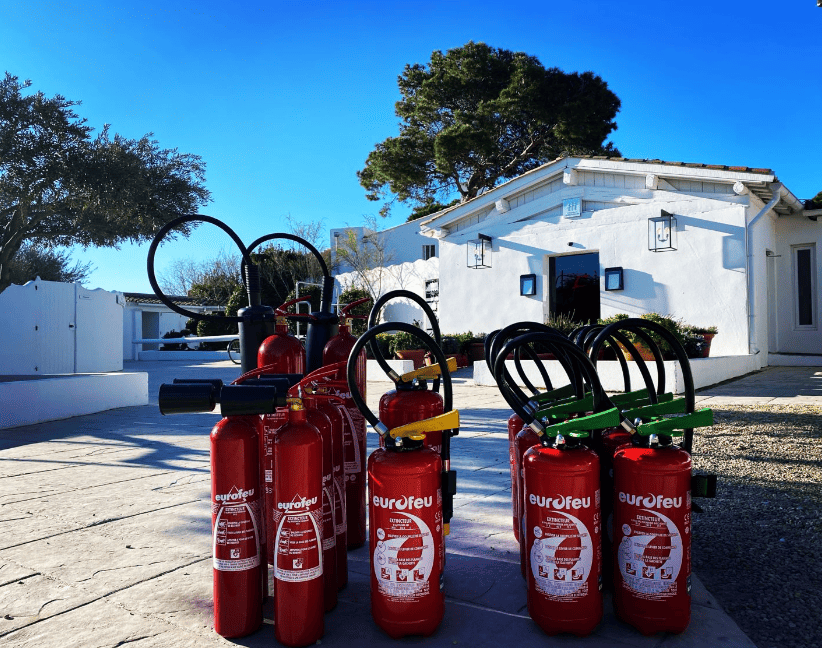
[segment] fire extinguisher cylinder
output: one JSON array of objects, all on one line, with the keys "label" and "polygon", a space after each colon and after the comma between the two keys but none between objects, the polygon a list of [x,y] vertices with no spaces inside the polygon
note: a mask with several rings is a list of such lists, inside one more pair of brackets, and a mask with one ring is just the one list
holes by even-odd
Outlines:
[{"label": "fire extinguisher cylinder", "polygon": [[[368,459],[369,501],[369,543],[371,574],[371,609],[375,623],[394,639],[409,635],[429,635],[437,629],[444,615],[444,532],[449,519],[445,518],[442,502],[452,496],[455,489],[442,489],[451,478],[446,479],[441,456],[422,442],[428,431],[456,430],[459,426],[457,412],[451,412],[452,396],[450,375],[444,355],[432,339],[420,330],[403,323],[387,323],[368,330],[352,348],[347,367],[348,383],[352,398],[366,419],[385,440],[385,447],[377,448]],[[441,368],[445,390],[444,407],[447,412],[437,417],[413,422],[391,429],[368,409],[356,385],[356,356],[370,339],[387,330],[405,330],[418,337],[434,354]]]},{"label": "fire extinguisher cylinder", "polygon": [[529,616],[549,635],[564,633],[586,636],[595,630],[602,618],[601,573],[599,459],[594,452],[571,437],[566,441],[560,434],[548,448],[538,445],[528,450],[523,457],[524,517],[523,530],[526,550],[529,555],[527,576],[528,590],[527,597]]},{"label": "fire extinguisher cylinder", "polygon": [[224,418],[215,425],[211,433],[211,474],[214,620],[215,632],[226,637],[243,637],[255,631],[262,625],[262,575],[265,564],[262,554],[261,529],[262,524],[258,452],[259,416]]},{"label": "fire extinguisher cylinder", "polygon": [[322,536],[322,439],[318,430],[307,422],[305,409],[299,399],[291,399],[288,423],[278,430],[274,439],[274,456],[273,517],[275,638],[284,646],[307,646],[319,640],[324,632],[324,590]]},{"label": "fire extinguisher cylinder", "polygon": [[614,605],[617,615],[646,635],[662,632],[680,633],[686,629],[690,620],[691,588],[691,457],[682,449],[669,443],[658,447],[623,446],[616,451],[613,461],[614,481]]}]

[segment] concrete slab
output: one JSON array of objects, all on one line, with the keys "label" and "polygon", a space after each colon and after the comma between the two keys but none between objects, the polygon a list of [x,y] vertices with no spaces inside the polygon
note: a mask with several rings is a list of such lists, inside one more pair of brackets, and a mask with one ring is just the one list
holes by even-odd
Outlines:
[{"label": "concrete slab", "polygon": [[16,631],[4,631],[0,624],[0,639],[17,648],[110,648],[115,646],[132,645],[142,648],[209,648],[213,646],[228,646],[235,645],[224,640],[212,632],[200,634],[182,633],[162,621],[129,612],[108,601],[96,600],[42,620],[38,620]]},{"label": "concrete slab", "polygon": [[[275,646],[270,606],[266,624],[254,635],[234,642],[221,639],[211,629],[210,509],[208,472],[208,432],[218,417],[211,415],[160,416],[155,406],[112,411],[0,433],[0,618],[15,604],[13,619],[0,619],[0,643],[15,647],[60,648],[129,645],[152,646]],[[753,645],[694,578],[693,622],[683,635],[644,637],[615,618],[606,596],[605,617],[595,634],[588,638],[548,637],[527,617],[525,589],[512,530],[506,420],[510,412],[496,388],[475,387],[467,377],[455,378],[455,401],[463,411],[462,432],[454,442],[454,465],[458,471],[458,492],[451,536],[446,539],[446,613],[442,625],[431,638],[406,637],[401,643],[441,647],[469,643],[479,647],[504,645],[554,647],[570,645],[608,648],[674,646],[685,648],[748,647]],[[368,548],[363,547],[349,553],[349,586],[340,594],[338,607],[326,616],[323,645],[378,648],[398,645],[378,629],[370,615]],[[234,366],[199,367],[160,362],[148,381],[156,387],[176,376],[228,376],[239,372]],[[386,385],[369,382],[369,402],[374,408]],[[368,434],[369,451],[377,445],[376,434]]]}]

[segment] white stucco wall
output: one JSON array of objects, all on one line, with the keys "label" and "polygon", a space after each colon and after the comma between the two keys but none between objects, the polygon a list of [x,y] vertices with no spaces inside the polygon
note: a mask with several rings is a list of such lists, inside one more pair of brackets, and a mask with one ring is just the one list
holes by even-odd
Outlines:
[{"label": "white stucco wall", "polygon": [[[417,222],[413,221],[383,230],[377,234],[388,253],[387,265],[397,265],[423,260],[423,246],[435,245],[435,252],[434,256],[438,256],[438,241],[421,235]],[[335,234],[339,235],[341,244],[351,230],[359,240],[368,233],[373,235],[373,231],[362,227],[354,227],[352,228],[336,228],[330,230],[330,248],[333,254],[337,244]],[[350,267],[341,264],[338,271],[343,274],[352,271]]]},{"label": "white stucco wall", "polygon": [[[393,265],[372,271],[374,273],[382,273],[380,284],[379,296],[393,290],[401,289],[407,290],[425,298],[425,286],[426,280],[439,278],[439,258],[432,258],[425,261],[417,260],[411,263],[405,263]],[[411,323],[415,320],[424,323],[424,328],[428,328],[429,323],[422,308],[412,301],[405,299],[391,300],[384,308],[382,315],[382,321],[399,321]],[[356,273],[343,273],[335,277],[336,282],[335,291],[337,296],[343,290],[353,285],[359,285],[359,279]],[[436,303],[433,307],[436,313],[437,309]],[[455,330],[447,332],[460,332]],[[440,326],[442,331],[447,331]]]},{"label": "white stucco wall", "polygon": [[[656,201],[585,212],[580,218],[568,219],[556,213],[523,222],[484,222],[440,240],[442,274],[440,281],[441,326],[448,331],[469,330],[486,333],[518,321],[545,321],[548,305],[547,256],[597,251],[599,255],[600,277],[605,267],[623,266],[625,290],[606,292],[601,278],[601,317],[624,313],[635,316],[651,311],[683,319],[689,324],[718,327],[720,334],[713,340],[712,355],[747,354],[744,230],[745,207],[718,199],[671,196],[664,202]],[[648,218],[659,216],[661,208],[677,216],[677,250],[657,253],[648,250]],[[466,267],[466,243],[479,232],[492,236],[493,257],[491,269],[474,270]],[[537,296],[519,296],[519,275],[531,273],[537,274]]]}]

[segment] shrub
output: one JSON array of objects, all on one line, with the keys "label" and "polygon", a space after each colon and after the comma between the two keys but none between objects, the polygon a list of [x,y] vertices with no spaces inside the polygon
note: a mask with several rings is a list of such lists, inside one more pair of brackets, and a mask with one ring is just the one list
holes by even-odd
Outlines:
[{"label": "shrub", "polygon": [[[350,313],[352,315],[367,317],[370,313],[374,300],[366,290],[354,287],[350,287],[340,293],[338,299],[339,305],[346,305],[367,297],[370,300],[354,308]],[[351,328],[351,332],[354,336],[358,337],[364,333],[367,327],[367,319],[353,319]]]},{"label": "shrub", "polygon": [[[162,344],[159,348],[160,351],[179,351],[188,350],[188,347],[186,343],[181,343],[177,344]],[[185,330],[181,331],[172,330],[165,333],[162,337],[165,339],[169,339],[185,337],[189,332]]]},{"label": "shrub", "polygon": [[[222,321],[218,320],[200,320],[197,324],[197,333],[199,337],[236,334],[238,330],[238,323],[231,321]],[[228,342],[200,342],[200,349],[208,351],[221,350],[225,350],[227,346]]]}]

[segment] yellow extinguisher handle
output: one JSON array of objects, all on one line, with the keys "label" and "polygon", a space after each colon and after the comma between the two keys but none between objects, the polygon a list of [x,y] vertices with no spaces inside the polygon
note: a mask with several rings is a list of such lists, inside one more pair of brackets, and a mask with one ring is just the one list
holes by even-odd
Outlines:
[{"label": "yellow extinguisher handle", "polygon": [[[442,374],[442,370],[439,363],[423,367],[399,376],[399,380],[403,382],[410,382],[417,378],[436,378]],[[457,370],[457,362],[456,358],[449,358],[447,361],[447,367],[449,372],[453,372]]]},{"label": "yellow extinguisher handle", "polygon": [[389,435],[393,438],[410,438],[414,440],[424,440],[426,432],[431,432],[456,429],[459,428],[459,410],[453,410],[446,413],[430,418],[406,424],[390,430]]}]

